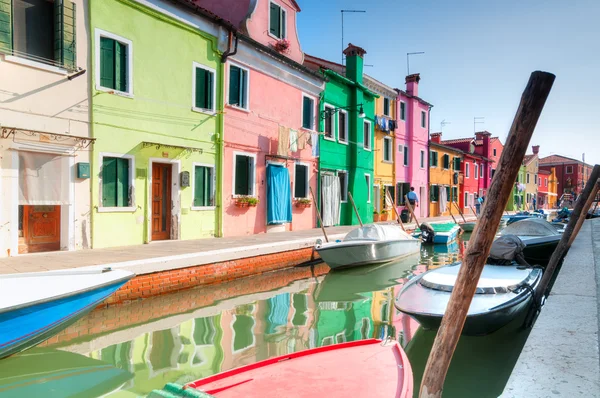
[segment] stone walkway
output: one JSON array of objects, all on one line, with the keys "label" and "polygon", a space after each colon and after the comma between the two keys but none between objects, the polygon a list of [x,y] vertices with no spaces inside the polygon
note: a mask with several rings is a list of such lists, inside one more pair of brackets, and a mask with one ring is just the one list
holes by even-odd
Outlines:
[{"label": "stone walkway", "polygon": [[[197,240],[161,241],[148,244],[123,247],[30,254],[0,259],[0,274],[50,271],[51,270],[64,270],[83,267],[102,267],[125,268],[137,273],[142,274],[236,259],[292,250],[314,246],[316,239],[323,238],[321,228],[307,230],[262,234],[240,237],[218,238]],[[325,228],[330,239],[339,239],[356,226],[342,226]],[[450,221],[452,217],[438,217],[419,220],[430,222]],[[406,224],[407,229],[415,229],[415,224]],[[467,220],[474,220],[474,216],[466,216]]]}]

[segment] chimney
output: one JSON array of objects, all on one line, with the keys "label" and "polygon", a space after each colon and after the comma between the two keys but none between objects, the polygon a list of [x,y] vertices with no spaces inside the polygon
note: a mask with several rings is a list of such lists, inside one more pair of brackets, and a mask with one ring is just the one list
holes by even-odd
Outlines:
[{"label": "chimney", "polygon": [[539,147],[539,145],[536,145],[532,146],[533,155],[534,154],[538,154],[539,152],[540,145]]},{"label": "chimney", "polygon": [[413,74],[406,76],[405,80],[406,84],[406,92],[410,95],[414,96],[418,96],[418,85],[420,80],[420,76],[417,72],[417,74]]},{"label": "chimney", "polygon": [[491,156],[490,139],[491,135],[492,134],[487,131],[483,131],[479,132],[475,132],[476,140],[481,140],[483,144],[483,150],[482,155],[488,158],[492,157]]},{"label": "chimney", "polygon": [[358,83],[363,83],[363,59],[366,52],[363,48],[354,45],[350,43],[346,49],[342,52],[346,55],[346,77],[351,80]]},{"label": "chimney", "polygon": [[434,143],[441,144],[442,132],[437,132],[435,133],[431,133],[430,136],[431,137],[430,141]]}]

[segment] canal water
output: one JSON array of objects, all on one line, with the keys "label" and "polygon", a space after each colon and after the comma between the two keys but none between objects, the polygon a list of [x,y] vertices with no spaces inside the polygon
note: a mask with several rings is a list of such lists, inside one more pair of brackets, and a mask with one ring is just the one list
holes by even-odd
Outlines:
[{"label": "canal water", "polygon": [[[411,362],[415,378],[416,395],[436,331],[421,330],[416,322],[396,310],[393,303],[402,286],[411,276],[460,259],[469,240],[466,233],[459,241],[449,246],[423,246],[420,254],[392,264],[328,273],[327,266],[300,267],[235,281],[217,286],[203,287],[95,311],[60,334],[58,340],[0,362],[0,397],[108,397],[115,398],[144,397],[154,389],[161,389],[167,382],[185,383],[233,368],[289,353],[332,344],[369,338],[396,338],[404,348]],[[498,397],[502,392],[529,333],[520,329],[521,319],[489,336],[461,338],[453,359],[444,389],[444,397]]]}]

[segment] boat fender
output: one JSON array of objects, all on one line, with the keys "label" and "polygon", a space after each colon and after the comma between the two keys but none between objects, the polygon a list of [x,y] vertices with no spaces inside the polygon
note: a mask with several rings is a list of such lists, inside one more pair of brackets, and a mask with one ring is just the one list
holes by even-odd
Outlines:
[{"label": "boat fender", "polygon": [[420,224],[421,236],[423,242],[428,243],[433,243],[434,238],[435,236],[435,232],[433,228],[430,224],[424,222]]}]

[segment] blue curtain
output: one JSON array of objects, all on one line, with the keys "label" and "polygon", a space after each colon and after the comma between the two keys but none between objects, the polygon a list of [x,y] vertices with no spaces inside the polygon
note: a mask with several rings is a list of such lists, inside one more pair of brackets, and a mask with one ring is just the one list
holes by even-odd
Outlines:
[{"label": "blue curtain", "polygon": [[290,182],[289,172],[286,167],[269,164],[267,167],[267,224],[277,224],[290,223],[292,219],[291,187]]}]

